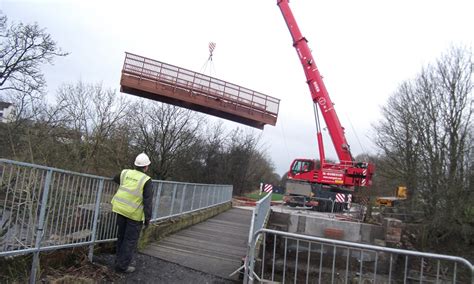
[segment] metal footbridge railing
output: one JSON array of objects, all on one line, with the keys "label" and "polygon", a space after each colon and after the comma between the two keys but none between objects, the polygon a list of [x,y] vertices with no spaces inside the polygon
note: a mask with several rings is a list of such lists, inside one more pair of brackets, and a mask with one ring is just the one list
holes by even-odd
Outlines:
[{"label": "metal footbridge railing", "polygon": [[[31,277],[35,277],[38,265],[40,252],[82,246],[89,246],[89,259],[92,260],[94,244],[115,241],[117,232],[115,221],[115,215],[112,211],[110,202],[118,187],[110,178],[80,173],[4,159],[0,159],[0,257],[12,256],[26,254],[33,254]],[[154,193],[152,222],[185,214],[230,202],[232,197],[232,185],[200,184],[153,180]]]}]

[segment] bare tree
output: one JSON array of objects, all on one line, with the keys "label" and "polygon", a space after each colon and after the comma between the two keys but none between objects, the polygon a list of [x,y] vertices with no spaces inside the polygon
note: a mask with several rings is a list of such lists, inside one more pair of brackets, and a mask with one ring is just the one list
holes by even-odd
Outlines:
[{"label": "bare tree", "polygon": [[109,145],[117,129],[123,129],[125,122],[125,118],[128,113],[128,101],[123,97],[119,97],[112,89],[104,89],[101,84],[84,84],[82,81],[75,84],[63,84],[59,89],[57,95],[57,118],[60,122],[60,128],[63,132],[62,134],[68,141],[64,144],[67,149],[67,153],[68,161],[74,164],[74,169],[101,174],[106,168],[110,168],[109,164],[114,164],[116,161],[114,150]]},{"label": "bare tree", "polygon": [[64,56],[68,54],[60,51],[56,43],[46,31],[45,29],[40,28],[38,24],[25,24],[21,23],[8,26],[6,15],[0,15],[0,91],[5,91],[9,90],[21,92],[31,92],[31,90],[42,91],[46,83],[43,74],[41,70],[41,66],[46,63],[52,64],[53,60],[56,56]]},{"label": "bare tree", "polygon": [[469,222],[469,214],[474,193],[469,181],[469,165],[472,165],[472,135],[473,89],[472,76],[473,72],[472,53],[468,48],[453,47],[434,64],[426,66],[414,80],[403,83],[389,101],[388,105],[383,108],[384,119],[375,127],[377,134],[376,143],[382,151],[382,165],[377,172],[405,183],[424,211],[433,234],[433,240],[442,241],[456,235],[468,240],[474,237],[473,229],[467,231],[463,229]]},{"label": "bare tree", "polygon": [[132,116],[130,115],[131,122],[135,131],[135,143],[137,151],[145,151],[150,157],[152,161],[151,169],[151,173],[154,178],[168,179],[173,176],[173,173],[180,173],[178,168],[180,153],[186,150],[188,146],[193,144],[196,140],[200,131],[203,117],[189,110],[162,103],[145,103],[145,101],[141,101],[133,106]]},{"label": "bare tree", "polygon": [[205,182],[222,182],[223,172],[223,165],[225,161],[224,155],[225,143],[225,131],[222,124],[214,124],[216,125],[209,126],[209,128],[206,132],[207,134],[204,142],[203,153],[203,177]]},{"label": "bare tree", "polygon": [[223,183],[224,178],[223,175],[224,153],[225,141],[225,131],[222,124],[218,123],[210,125],[203,121],[201,124],[201,131],[196,135],[196,140],[192,143],[184,150],[179,152],[179,157],[176,161],[177,165],[173,168],[180,169],[176,172],[172,176],[179,176],[180,180],[202,183]]},{"label": "bare tree", "polygon": [[187,148],[179,152],[175,163],[178,170],[172,173],[173,179],[206,183],[234,184],[234,194],[242,194],[256,189],[261,181],[267,183],[278,184],[280,177],[274,173],[274,167],[270,159],[266,154],[259,142],[261,137],[254,132],[246,132],[239,128],[233,130],[227,131],[223,128],[222,124],[207,125],[207,126],[193,142],[189,144]]},{"label": "bare tree", "polygon": [[[17,149],[22,147],[19,136],[31,130],[30,125],[41,116],[45,116],[47,107],[44,97],[46,83],[40,67],[44,64],[53,64],[53,59],[57,56],[64,56],[68,53],[61,52],[56,43],[47,32],[36,24],[9,24],[6,15],[0,13],[0,99],[13,103],[16,109],[15,118],[12,123],[9,123],[6,128],[9,139],[10,156],[17,159],[25,159],[23,151]],[[29,159],[32,163],[34,159],[30,146]]]},{"label": "bare tree", "polygon": [[419,143],[415,136],[413,130],[416,126],[413,117],[418,117],[417,110],[413,108],[414,103],[413,92],[413,85],[409,82],[404,82],[399,87],[396,93],[389,98],[387,105],[382,108],[382,113],[384,118],[378,125],[374,126],[376,133],[375,143],[382,152],[383,158],[378,160],[377,167],[378,168],[377,175],[384,180],[390,180],[394,181],[388,186],[392,187],[402,184],[406,185],[410,191],[409,196],[417,192],[411,190],[417,188],[417,172],[420,161],[419,152],[421,151]]},{"label": "bare tree", "polygon": [[222,166],[223,173],[221,176],[225,177],[227,182],[233,184],[234,188],[234,194],[239,195],[255,190],[263,179],[274,181],[272,175],[274,170],[273,166],[262,151],[259,148],[260,136],[255,134],[255,132],[246,132],[239,128],[235,128],[228,136],[226,148],[223,157],[224,164]]}]

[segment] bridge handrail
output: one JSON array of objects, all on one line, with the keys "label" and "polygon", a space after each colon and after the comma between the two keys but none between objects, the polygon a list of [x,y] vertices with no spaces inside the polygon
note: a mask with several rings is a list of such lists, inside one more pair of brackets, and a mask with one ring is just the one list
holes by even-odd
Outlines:
[{"label": "bridge handrail", "polygon": [[[115,223],[116,218],[110,202],[118,187],[111,178],[60,169],[5,159],[0,159],[0,257],[34,253],[31,276],[35,276],[40,252],[80,246],[89,246],[89,257],[92,261],[94,244],[98,243],[115,241],[117,230]],[[154,190],[153,201],[152,222],[174,217],[226,203],[231,201],[233,185],[187,183],[170,181],[152,180]]]},{"label": "bridge handrail", "polygon": [[271,204],[271,198],[272,194],[270,193],[263,198],[256,202],[256,205],[253,211],[250,228],[249,235],[248,243],[251,244],[253,236],[257,231],[263,228],[265,224],[269,217]]},{"label": "bridge handrail", "polygon": [[245,268],[245,277],[248,273],[249,268],[245,265],[249,262],[247,258],[250,255],[252,246],[254,240],[253,240],[255,233],[263,229],[270,216],[271,208],[271,203],[272,193],[268,193],[265,197],[256,202],[256,205],[253,211],[249,233],[249,237],[248,241],[246,258],[244,261],[244,265],[235,271],[230,275],[232,275],[238,272],[243,268]]}]

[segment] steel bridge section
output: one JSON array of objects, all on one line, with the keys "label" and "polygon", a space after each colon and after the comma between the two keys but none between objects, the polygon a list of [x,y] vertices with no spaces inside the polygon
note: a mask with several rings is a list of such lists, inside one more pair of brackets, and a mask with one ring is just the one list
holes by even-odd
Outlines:
[{"label": "steel bridge section", "polygon": [[130,53],[126,53],[121,76],[121,92],[193,110],[261,129],[266,125],[276,125],[280,100],[252,90],[212,77],[186,69]]}]

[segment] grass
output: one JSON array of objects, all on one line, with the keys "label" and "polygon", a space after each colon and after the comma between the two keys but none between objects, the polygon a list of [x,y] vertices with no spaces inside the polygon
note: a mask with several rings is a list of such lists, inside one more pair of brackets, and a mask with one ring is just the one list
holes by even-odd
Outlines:
[{"label": "grass", "polygon": [[[260,193],[256,192],[258,193],[250,193],[245,195],[246,197],[251,198],[255,200],[259,200],[267,195],[263,193],[260,196]],[[273,193],[271,199],[272,197],[272,201],[281,201],[283,199],[283,195],[281,194]]]}]

